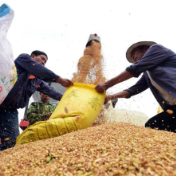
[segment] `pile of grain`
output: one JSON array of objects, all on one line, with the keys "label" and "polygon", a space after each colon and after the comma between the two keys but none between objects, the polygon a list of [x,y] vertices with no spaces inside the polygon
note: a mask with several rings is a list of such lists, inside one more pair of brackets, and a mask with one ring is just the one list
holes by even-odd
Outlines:
[{"label": "pile of grain", "polygon": [[54,175],[73,176],[71,175],[80,176],[116,176],[120,175],[139,176],[153,175],[164,176],[172,176],[176,175],[176,134],[164,131],[159,131],[142,127],[139,127],[125,123],[110,123],[89,128],[66,134],[62,136],[50,139],[43,140],[26,144],[1,152],[0,153],[1,162],[0,167],[0,175],[47,175],[51,176]]}]

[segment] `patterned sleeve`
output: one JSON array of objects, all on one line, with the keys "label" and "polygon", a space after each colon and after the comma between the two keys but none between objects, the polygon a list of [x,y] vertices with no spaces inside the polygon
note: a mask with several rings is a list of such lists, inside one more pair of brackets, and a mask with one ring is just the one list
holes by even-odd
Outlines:
[{"label": "patterned sleeve", "polygon": [[38,103],[35,102],[31,104],[27,112],[27,118],[31,126],[32,125],[35,123],[39,121],[41,121],[45,119],[45,115],[41,114],[38,113]]},{"label": "patterned sleeve", "polygon": [[51,112],[53,113],[55,110],[57,108],[51,105]]}]

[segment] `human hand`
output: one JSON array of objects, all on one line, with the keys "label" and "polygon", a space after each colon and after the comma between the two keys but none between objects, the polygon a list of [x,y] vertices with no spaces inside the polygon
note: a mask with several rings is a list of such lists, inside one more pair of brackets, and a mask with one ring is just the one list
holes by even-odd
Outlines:
[{"label": "human hand", "polygon": [[46,120],[48,120],[52,114],[51,112],[50,112],[46,114],[45,119]]},{"label": "human hand", "polygon": [[104,104],[109,103],[107,102],[113,99],[124,98],[125,98],[129,96],[129,92],[127,91],[122,91],[120,92],[119,92],[115,94],[111,95],[107,95],[105,98]]},{"label": "human hand", "polygon": [[104,104],[107,104],[112,98],[113,100],[113,95],[107,95],[105,98]]},{"label": "human hand", "polygon": [[71,80],[67,79],[66,79],[59,77],[57,81],[56,82],[60,84],[64,87],[68,87],[74,84],[73,83]]},{"label": "human hand", "polygon": [[110,105],[110,103],[105,103],[107,104],[104,104],[105,109],[108,109]]},{"label": "human hand", "polygon": [[98,84],[95,88],[97,92],[102,93],[108,89],[108,85],[105,81],[105,83]]}]

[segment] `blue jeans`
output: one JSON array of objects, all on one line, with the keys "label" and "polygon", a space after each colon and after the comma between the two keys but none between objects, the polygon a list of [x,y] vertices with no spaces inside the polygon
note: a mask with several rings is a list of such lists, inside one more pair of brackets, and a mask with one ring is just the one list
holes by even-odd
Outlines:
[{"label": "blue jeans", "polygon": [[13,147],[15,145],[17,136],[19,135],[19,128],[18,117],[18,113],[17,109],[12,109],[8,108],[4,109],[0,108],[0,136],[1,140],[0,147],[0,151],[3,150]]}]

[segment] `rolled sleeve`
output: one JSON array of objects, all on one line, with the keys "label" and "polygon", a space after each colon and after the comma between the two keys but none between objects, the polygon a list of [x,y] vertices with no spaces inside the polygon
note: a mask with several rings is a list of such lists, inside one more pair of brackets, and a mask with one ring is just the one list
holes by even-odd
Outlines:
[{"label": "rolled sleeve", "polygon": [[135,66],[134,68],[132,64],[131,66],[127,67],[126,70],[127,71],[131,73],[134,77],[139,77],[141,73],[139,71],[138,73],[136,69],[135,71]]},{"label": "rolled sleeve", "polygon": [[129,94],[127,97],[124,98],[128,98],[127,99],[131,97],[133,93],[134,92],[130,89],[126,89],[122,91],[126,91],[130,93]]}]

